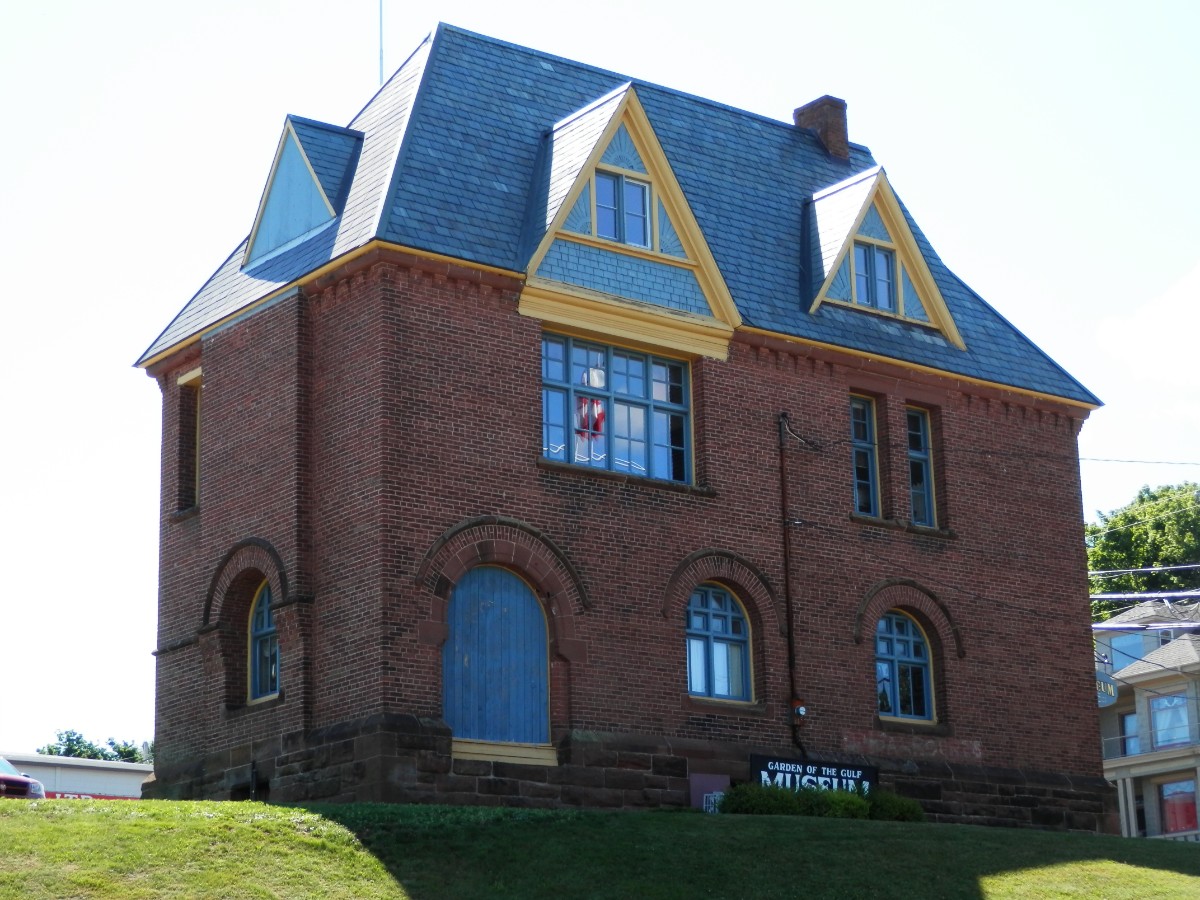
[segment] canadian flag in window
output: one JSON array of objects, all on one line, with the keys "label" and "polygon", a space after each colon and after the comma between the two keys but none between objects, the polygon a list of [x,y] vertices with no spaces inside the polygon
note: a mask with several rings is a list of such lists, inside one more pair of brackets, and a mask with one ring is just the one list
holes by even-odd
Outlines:
[{"label": "canadian flag in window", "polygon": [[575,454],[575,461],[585,463],[603,460],[605,455],[603,430],[605,415],[603,400],[580,397],[576,399],[575,426],[576,443]]}]

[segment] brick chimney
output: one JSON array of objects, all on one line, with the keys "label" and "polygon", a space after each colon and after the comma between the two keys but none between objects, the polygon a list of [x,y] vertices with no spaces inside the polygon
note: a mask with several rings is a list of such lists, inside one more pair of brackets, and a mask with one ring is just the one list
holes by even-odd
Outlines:
[{"label": "brick chimney", "polygon": [[825,95],[795,110],[793,115],[795,125],[815,131],[827,152],[833,157],[844,160],[849,160],[849,148],[845,100],[828,95]]}]

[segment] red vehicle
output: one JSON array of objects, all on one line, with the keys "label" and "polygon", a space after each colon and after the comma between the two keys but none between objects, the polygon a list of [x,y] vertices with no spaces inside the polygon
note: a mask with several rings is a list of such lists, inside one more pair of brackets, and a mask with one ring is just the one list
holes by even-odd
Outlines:
[{"label": "red vehicle", "polygon": [[0,798],[37,799],[45,799],[45,790],[41,782],[19,772],[15,767],[2,757],[0,757]]}]

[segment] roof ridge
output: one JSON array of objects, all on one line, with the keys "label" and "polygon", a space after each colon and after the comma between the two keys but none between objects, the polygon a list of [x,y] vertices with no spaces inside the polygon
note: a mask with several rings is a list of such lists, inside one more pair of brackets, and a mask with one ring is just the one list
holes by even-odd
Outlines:
[{"label": "roof ridge", "polygon": [[[770,125],[793,131],[799,130],[815,135],[815,131],[784,120],[748,110],[651,81],[630,76],[623,73],[560,56],[530,47],[517,44],[447,23],[441,22],[438,29],[490,44],[505,47],[535,57],[564,64],[576,69],[623,80],[635,88],[642,87],[671,95],[714,108],[721,109],[754,119]],[[849,145],[868,153],[870,149],[865,145],[851,141]]]}]

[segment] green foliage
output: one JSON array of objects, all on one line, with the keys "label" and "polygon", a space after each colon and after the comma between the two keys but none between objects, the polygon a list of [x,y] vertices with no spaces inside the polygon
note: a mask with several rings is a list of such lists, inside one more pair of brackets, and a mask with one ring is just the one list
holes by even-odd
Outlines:
[{"label": "green foliage", "polygon": [[925,822],[925,813],[917,800],[907,797],[903,797],[892,792],[876,787],[867,796],[870,809],[869,818],[876,820],[912,822]]},{"label": "green foliage", "polygon": [[788,815],[836,818],[868,818],[870,809],[868,799],[854,792],[813,788],[804,788],[797,790],[771,785],[765,786],[754,781],[731,787],[724,795],[719,805],[720,813],[763,815]]},{"label": "green foliage", "polygon": [[139,745],[126,741],[118,741],[110,737],[106,742],[106,746],[98,745],[74,730],[65,730],[56,732],[57,739],[55,743],[46,745],[35,750],[38,754],[88,759],[142,763],[153,762],[153,745],[149,743]]},{"label": "green foliage", "polygon": [[[1098,523],[1086,525],[1085,536],[1090,570],[1137,569],[1200,563],[1200,486],[1192,481],[1173,486],[1143,487],[1131,503],[1106,515],[1100,514]],[[1091,578],[1091,593],[1122,593],[1189,590],[1200,588],[1200,569],[1183,569],[1174,571],[1138,573]],[[1101,622],[1129,604],[1121,601],[1093,600],[1093,619]]]},{"label": "green foliage", "polygon": [[611,811],[347,804],[301,809],[256,803],[56,800],[28,802],[0,801],[0,900],[187,898],[191,900],[307,897],[404,900],[513,897],[529,900],[722,897],[907,900],[914,897],[1017,898],[1042,897],[1128,899],[1200,897],[1200,857],[1194,844],[1023,829],[801,817],[701,815]]}]

